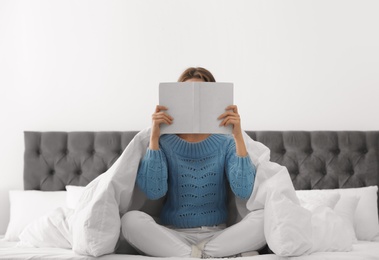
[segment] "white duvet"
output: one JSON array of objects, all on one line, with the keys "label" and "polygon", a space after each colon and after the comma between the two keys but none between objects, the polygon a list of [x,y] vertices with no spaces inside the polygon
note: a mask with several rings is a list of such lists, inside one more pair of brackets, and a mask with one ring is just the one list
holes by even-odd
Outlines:
[{"label": "white duvet", "polygon": [[[34,229],[22,233],[20,237],[21,243],[25,245],[29,244],[37,247],[52,246],[67,248],[72,248],[74,252],[84,255],[99,256],[113,252],[120,237],[121,217],[128,210],[141,208],[146,199],[135,187],[135,180],[139,162],[144,155],[148,146],[150,129],[146,129],[137,134],[111,168],[87,185],[83,194],[75,210],[59,209],[53,212],[35,225]],[[249,212],[264,210],[264,234],[269,247],[278,256],[299,256],[321,251],[350,251],[354,238],[349,229],[346,228],[346,221],[329,207],[321,206],[311,210],[301,207],[288,172],[286,168],[276,163],[270,161],[270,150],[262,144],[251,139],[248,135],[244,133],[245,142],[252,161],[256,166],[257,170],[253,193],[247,202],[235,198],[240,220]]]}]

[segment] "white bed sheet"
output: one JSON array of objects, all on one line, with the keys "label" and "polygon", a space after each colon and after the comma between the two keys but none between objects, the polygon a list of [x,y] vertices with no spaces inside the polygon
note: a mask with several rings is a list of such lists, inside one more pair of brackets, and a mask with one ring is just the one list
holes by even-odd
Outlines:
[{"label": "white bed sheet", "polygon": [[[37,260],[85,260],[89,259],[110,260],[122,259],[127,260],[134,260],[132,259],[142,260],[153,259],[150,257],[131,255],[115,255],[117,254],[105,255],[97,258],[88,256],[76,255],[72,250],[57,248],[33,248],[23,247],[25,248],[16,247],[17,242],[12,242],[0,241],[0,259],[15,260],[26,260],[30,259]],[[264,255],[240,258],[246,260],[258,260],[262,259],[267,260],[361,260],[379,260],[379,242],[372,242],[358,241],[358,243],[353,245],[353,251],[349,252],[321,252],[310,255],[297,257],[281,257],[274,255]],[[183,258],[173,257],[169,260],[183,260]],[[154,258],[154,260],[164,260],[168,258]]]}]

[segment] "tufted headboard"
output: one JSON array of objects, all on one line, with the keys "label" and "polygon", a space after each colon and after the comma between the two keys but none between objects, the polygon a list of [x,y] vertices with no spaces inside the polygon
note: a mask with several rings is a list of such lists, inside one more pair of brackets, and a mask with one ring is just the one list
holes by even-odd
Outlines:
[{"label": "tufted headboard", "polygon": [[[379,131],[247,131],[248,135],[269,147],[271,151],[271,160],[287,167],[294,185],[295,189],[327,189],[361,187],[379,185]],[[64,190],[66,185],[75,185],[84,186],[99,175],[104,172],[115,162],[137,131],[127,132],[24,132],[25,140],[24,169],[24,190]]]},{"label": "tufted headboard", "polygon": [[25,147],[24,158],[24,190],[41,190],[48,191],[65,190],[66,185],[84,186],[111,167],[123,151],[128,144],[138,132],[137,131],[121,132],[26,132],[24,134]]}]

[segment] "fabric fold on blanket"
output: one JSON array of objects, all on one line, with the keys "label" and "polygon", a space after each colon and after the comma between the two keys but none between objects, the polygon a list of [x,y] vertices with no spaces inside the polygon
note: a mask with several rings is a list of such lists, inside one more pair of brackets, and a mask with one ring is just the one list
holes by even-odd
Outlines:
[{"label": "fabric fold on blanket", "polygon": [[121,225],[120,215],[123,215],[130,207],[132,198],[138,201],[138,197],[133,196],[136,175],[140,161],[146,151],[148,145],[150,133],[150,129],[145,129],[137,134],[129,144],[114,164],[104,173],[87,185],[79,202],[75,210],[71,230],[73,238],[72,248],[75,253],[94,256],[100,256],[106,254],[113,253],[120,235]]}]

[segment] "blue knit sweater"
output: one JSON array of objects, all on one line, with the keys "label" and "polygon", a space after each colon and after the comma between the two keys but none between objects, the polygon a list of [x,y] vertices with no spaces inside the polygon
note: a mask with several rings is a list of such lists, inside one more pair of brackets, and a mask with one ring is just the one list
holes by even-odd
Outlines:
[{"label": "blue knit sweater", "polygon": [[167,194],[160,218],[163,225],[168,225],[180,228],[186,228],[218,225],[227,221],[227,183],[229,182],[231,188],[235,195],[246,200],[251,195],[255,177],[255,167],[248,156],[244,157],[237,156],[235,144],[233,137],[229,135],[211,135],[203,141],[195,143],[188,142],[175,135],[161,135],[160,140],[160,150],[148,150],[139,167],[137,178],[137,184],[149,199],[158,199]]}]

